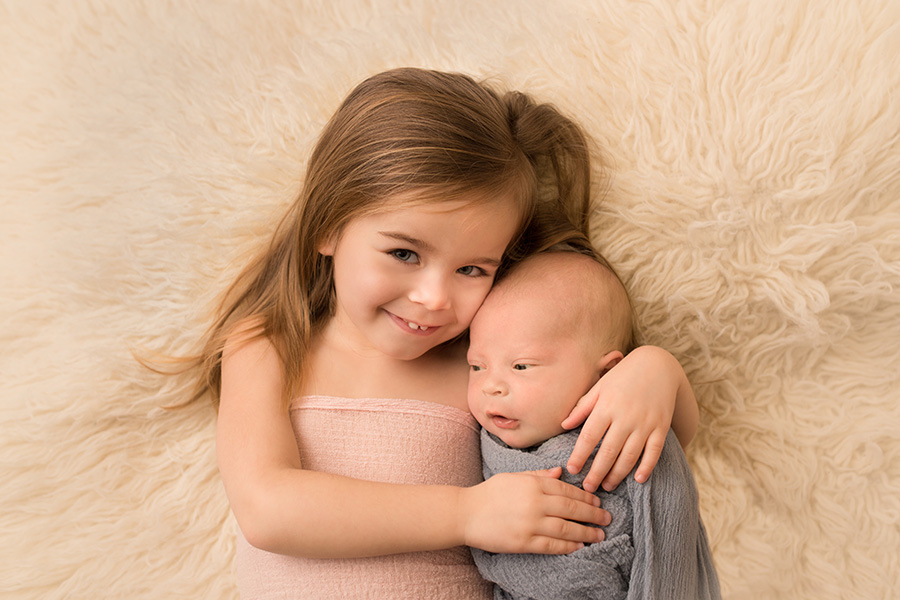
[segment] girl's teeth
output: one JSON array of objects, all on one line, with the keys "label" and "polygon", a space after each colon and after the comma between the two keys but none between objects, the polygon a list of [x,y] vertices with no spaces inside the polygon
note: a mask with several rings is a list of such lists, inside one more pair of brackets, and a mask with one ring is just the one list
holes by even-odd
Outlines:
[{"label": "girl's teeth", "polygon": [[409,327],[414,330],[420,330],[424,331],[428,329],[428,327],[426,326],[422,326],[412,322],[408,322]]}]

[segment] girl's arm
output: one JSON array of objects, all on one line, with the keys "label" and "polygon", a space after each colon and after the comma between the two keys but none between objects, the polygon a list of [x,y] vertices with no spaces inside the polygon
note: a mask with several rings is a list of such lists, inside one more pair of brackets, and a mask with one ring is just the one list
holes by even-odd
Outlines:
[{"label": "girl's arm", "polygon": [[403,485],[369,482],[303,469],[287,411],[281,401],[281,364],[271,343],[265,338],[227,347],[223,357],[222,386],[216,433],[219,469],[235,517],[249,543],[259,548],[282,554],[311,557],[357,557],[446,548],[465,544],[496,552],[569,553],[584,543],[597,542],[599,530],[578,523],[608,524],[610,515],[599,507],[599,498],[557,480],[559,469],[554,473],[505,474],[470,488],[433,485]]},{"label": "girl's arm", "polygon": [[567,428],[573,428],[584,422],[584,426],[571,455],[567,467],[570,472],[579,472],[597,443],[603,440],[583,485],[585,490],[594,491],[601,485],[607,490],[612,490],[625,478],[644,453],[634,479],[645,482],[658,462],[670,425],[683,447],[694,437],[698,422],[698,409],[694,393],[680,364],[669,352],[654,346],[641,346],[634,350],[603,376],[593,388],[581,399],[562,425]]}]

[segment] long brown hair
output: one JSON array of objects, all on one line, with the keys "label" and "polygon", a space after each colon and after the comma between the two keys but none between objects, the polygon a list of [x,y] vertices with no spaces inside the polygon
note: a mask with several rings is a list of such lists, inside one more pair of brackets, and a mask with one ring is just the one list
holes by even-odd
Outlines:
[{"label": "long brown hair", "polygon": [[590,204],[590,162],[586,139],[580,127],[549,104],[540,104],[520,92],[501,93],[465,75],[407,68],[380,73],[359,84],[347,97],[325,127],[309,159],[303,190],[284,216],[269,243],[226,290],[198,355],[185,360],[185,370],[197,369],[198,380],[190,403],[210,392],[217,407],[220,393],[222,352],[226,341],[239,326],[248,339],[265,335],[272,342],[283,364],[286,402],[298,392],[313,339],[334,312],[332,259],[319,253],[318,248],[354,218],[378,211],[388,199],[413,192],[417,202],[442,201],[474,196],[487,200],[511,193],[522,205],[520,229],[507,252],[507,260],[516,261],[548,246],[555,230],[575,228],[587,235]]}]

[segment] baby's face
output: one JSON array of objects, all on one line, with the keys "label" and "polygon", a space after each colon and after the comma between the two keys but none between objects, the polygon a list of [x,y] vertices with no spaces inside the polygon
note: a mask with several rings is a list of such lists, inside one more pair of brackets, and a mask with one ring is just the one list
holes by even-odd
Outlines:
[{"label": "baby's face", "polygon": [[599,379],[600,371],[596,362],[591,360],[580,340],[580,332],[563,330],[554,314],[539,310],[524,299],[497,302],[490,298],[476,315],[470,329],[468,403],[469,409],[482,426],[511,447],[528,448],[565,431],[560,425],[580,398]]}]

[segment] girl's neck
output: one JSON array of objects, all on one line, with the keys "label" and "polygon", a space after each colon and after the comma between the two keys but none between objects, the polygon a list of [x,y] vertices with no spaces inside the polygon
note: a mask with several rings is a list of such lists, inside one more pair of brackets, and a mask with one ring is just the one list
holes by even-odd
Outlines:
[{"label": "girl's neck", "polygon": [[310,358],[310,368],[301,395],[324,395],[351,398],[402,398],[429,401],[453,406],[467,411],[466,392],[468,369],[465,357],[465,341],[450,342],[412,360],[399,360],[374,351],[362,352],[345,343],[341,338],[330,337],[324,331],[315,342]]}]

